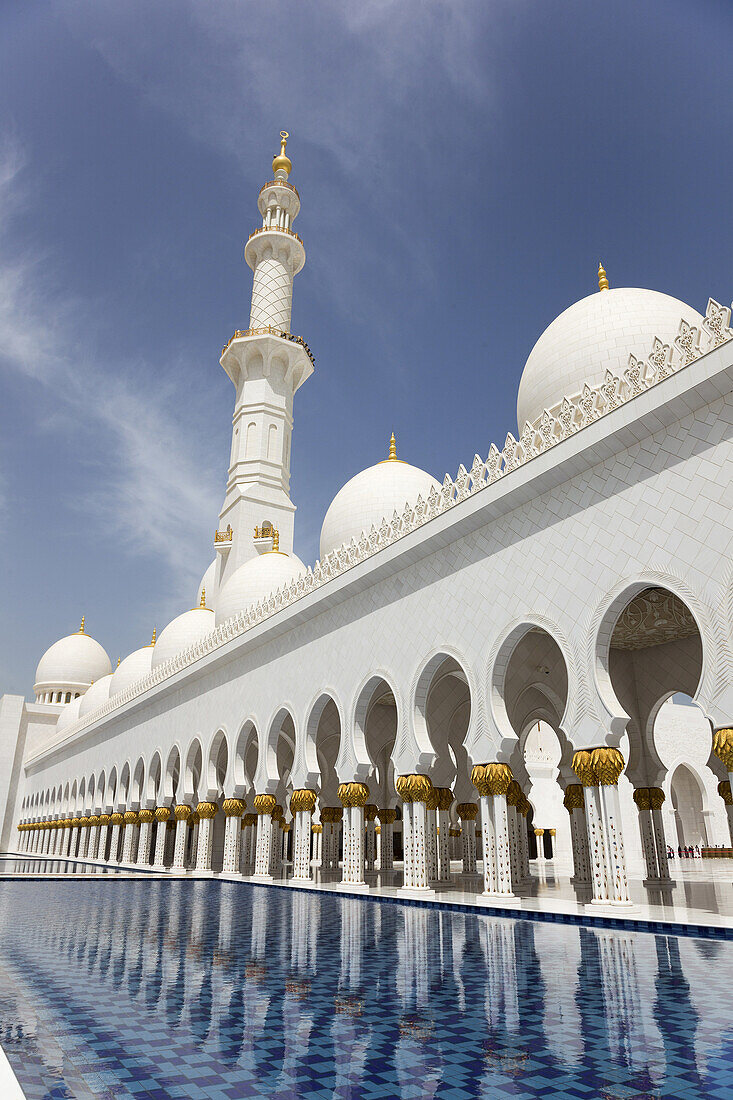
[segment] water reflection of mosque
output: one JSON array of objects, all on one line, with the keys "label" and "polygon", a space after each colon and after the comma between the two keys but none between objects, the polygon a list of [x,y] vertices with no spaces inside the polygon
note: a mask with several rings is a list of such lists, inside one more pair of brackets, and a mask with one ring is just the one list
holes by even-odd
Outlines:
[{"label": "water reflection of mosque", "polygon": [[[478,916],[416,906],[366,904],[349,897],[321,899],[311,893],[242,888],[236,884],[159,882],[65,884],[54,893],[54,906],[45,925],[23,917],[24,894],[14,902],[15,924],[6,923],[1,948],[5,977],[0,1026],[24,1057],[41,1057],[73,1095],[83,1095],[84,1066],[98,1068],[87,1037],[106,1028],[164,1089],[166,1065],[185,1065],[192,1048],[226,1083],[252,1079],[275,1100],[306,1094],[316,1068],[335,1098],[352,1096],[363,1081],[384,1081],[385,1095],[433,1097],[464,1080],[470,1095],[485,1097],[548,1069],[556,1080],[604,1083],[606,1096],[667,1096],[684,1050],[690,1063],[685,1079],[690,1095],[704,1097],[707,1059],[722,1039],[709,1005],[724,1002],[729,982],[703,957],[726,949],[717,942]],[[164,1047],[164,1064],[154,1053]]]}]

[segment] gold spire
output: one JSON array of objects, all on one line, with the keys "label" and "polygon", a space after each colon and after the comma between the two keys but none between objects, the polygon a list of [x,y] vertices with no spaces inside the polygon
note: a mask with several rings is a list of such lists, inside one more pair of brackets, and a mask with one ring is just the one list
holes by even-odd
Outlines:
[{"label": "gold spire", "polygon": [[121,658],[119,655],[117,661],[117,666],[115,667],[119,667],[119,666],[121,662]]},{"label": "gold spire", "polygon": [[153,631],[150,646],[154,646],[156,644],[157,636],[157,628],[153,627]]},{"label": "gold spire", "polygon": [[272,535],[273,539],[272,552],[276,552],[279,553],[279,531],[273,527],[273,533]]},{"label": "gold spire", "polygon": [[397,460],[396,442],[394,433],[392,432],[389,447],[388,460]]},{"label": "gold spire", "polygon": [[601,263],[599,261],[598,272],[598,283],[600,291],[609,290],[609,284],[606,272]]},{"label": "gold spire", "polygon": [[273,174],[276,175],[279,170],[283,170],[287,178],[292,168],[292,163],[285,153],[287,141],[290,135],[287,131],[281,131],[281,147],[280,154],[273,159],[272,166]]},{"label": "gold spire", "polygon": [[82,616],[80,627],[78,632],[76,633],[83,634],[85,633],[85,616]]},{"label": "gold spire", "polygon": [[206,609],[206,596],[205,587],[202,587],[202,590],[199,608]]}]

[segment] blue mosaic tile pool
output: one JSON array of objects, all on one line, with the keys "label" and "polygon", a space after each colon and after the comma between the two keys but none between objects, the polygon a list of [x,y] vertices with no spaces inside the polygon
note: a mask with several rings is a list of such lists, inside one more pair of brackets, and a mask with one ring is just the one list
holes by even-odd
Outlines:
[{"label": "blue mosaic tile pool", "polygon": [[474,1100],[571,1100],[722,1100],[733,1097],[733,944],[727,941],[533,922],[225,882],[99,879],[0,883],[0,1041],[29,1100],[235,1100],[242,1097],[321,1100]]}]

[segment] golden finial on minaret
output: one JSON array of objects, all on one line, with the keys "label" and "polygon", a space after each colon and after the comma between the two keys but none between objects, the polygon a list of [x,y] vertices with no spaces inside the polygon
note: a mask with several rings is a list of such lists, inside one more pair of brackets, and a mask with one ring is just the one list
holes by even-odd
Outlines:
[{"label": "golden finial on minaret", "polygon": [[117,666],[115,667],[119,667],[121,662],[121,657],[118,656],[117,662]]},{"label": "golden finial on minaret", "polygon": [[397,460],[396,442],[394,433],[392,432],[389,447],[388,460]]},{"label": "golden finial on minaret", "polygon": [[272,535],[273,541],[272,548],[272,552],[279,553],[279,531],[273,527]]},{"label": "golden finial on minaret", "polygon": [[206,598],[205,587],[202,587],[201,597],[200,602],[199,608],[206,609]]},{"label": "golden finial on minaret", "polygon": [[157,636],[157,628],[155,627],[154,626],[150,645],[153,646],[156,644]]},{"label": "golden finial on minaret", "polygon": [[601,263],[599,261],[598,272],[598,283],[600,291],[609,290],[609,284],[606,272]]},{"label": "golden finial on minaret", "polygon": [[272,166],[273,173],[276,177],[279,171],[284,172],[287,179],[292,169],[292,163],[285,153],[287,141],[290,136],[287,131],[281,131],[280,135],[281,139],[281,149],[279,154],[273,159]]},{"label": "golden finial on minaret", "polygon": [[85,616],[82,616],[80,627],[78,633],[80,634],[84,634],[85,632]]}]

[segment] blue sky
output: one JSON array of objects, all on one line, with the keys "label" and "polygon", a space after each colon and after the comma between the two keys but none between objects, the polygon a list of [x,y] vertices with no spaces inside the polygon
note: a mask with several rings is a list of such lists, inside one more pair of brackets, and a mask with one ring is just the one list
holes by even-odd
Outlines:
[{"label": "blue sky", "polygon": [[212,557],[212,534],[224,494],[234,390],[218,363],[221,346],[248,320],[251,274],[243,260],[243,243],[258,221],[255,200],[285,127],[303,208],[297,224],[309,257],[295,285],[292,325],[316,355],[316,373],[297,395],[292,459],[297,553],[313,562],[323,515],[339,487],[357,471],[384,457],[390,431],[396,431],[400,455],[441,478],[516,429],[516,391],[524,362],[540,332],[567,305],[593,291],[600,257],[613,284],[663,289],[704,311],[708,296],[731,302],[733,6],[728,0],[618,0],[602,5],[580,0],[360,0],[352,3],[222,0],[6,1],[0,9],[0,559],[5,587],[0,638],[0,690],[30,694],[36,661],[51,641],[78,628],[80,614],[115,662],[192,604],[198,580]]}]

